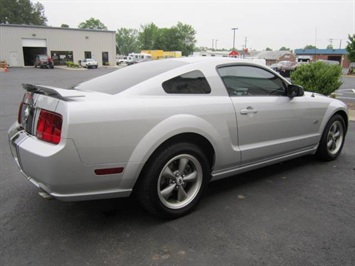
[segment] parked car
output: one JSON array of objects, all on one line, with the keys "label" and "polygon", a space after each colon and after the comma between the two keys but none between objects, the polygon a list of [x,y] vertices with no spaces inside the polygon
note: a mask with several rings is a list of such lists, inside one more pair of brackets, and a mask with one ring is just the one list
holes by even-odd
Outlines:
[{"label": "parked car", "polygon": [[296,62],[288,61],[281,61],[275,64],[273,64],[269,67],[271,68],[275,71],[280,73],[282,76],[286,77],[290,76],[291,71],[293,71],[297,68],[297,64]]},{"label": "parked car", "polygon": [[240,173],[312,153],[324,161],[334,160],[341,154],[348,126],[348,116],[346,104],[338,100],[314,93],[304,92],[302,87],[292,84],[270,68],[240,59],[224,58],[191,57],[187,58],[158,60],[123,68],[67,89],[27,84],[23,85],[25,92],[17,120],[8,131],[9,141],[12,154],[22,173],[40,189],[42,196],[55,198],[64,201],[76,201],[129,196],[133,193],[147,210],[162,217],[175,218],[186,214],[196,207],[211,180],[234,176]]},{"label": "parked car", "polygon": [[88,69],[91,68],[97,68],[98,66],[98,62],[93,59],[85,59],[80,62],[81,67],[88,68]]},{"label": "parked car", "polygon": [[34,66],[36,69],[39,65],[40,68],[48,68],[52,69],[54,68],[54,64],[52,59],[46,55],[37,55],[35,59]]}]

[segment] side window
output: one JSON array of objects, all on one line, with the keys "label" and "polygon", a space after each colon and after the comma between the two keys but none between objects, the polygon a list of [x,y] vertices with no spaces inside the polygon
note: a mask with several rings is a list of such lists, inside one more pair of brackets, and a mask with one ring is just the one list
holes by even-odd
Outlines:
[{"label": "side window", "polygon": [[166,93],[173,94],[208,94],[212,91],[205,77],[201,71],[195,71],[189,72],[176,77],[166,81],[162,83],[163,88]]},{"label": "side window", "polygon": [[224,67],[217,69],[217,70],[225,85],[227,89],[230,96],[272,96],[285,95],[285,85],[283,81],[272,73],[264,69],[258,67],[252,66],[230,66],[228,67]]}]

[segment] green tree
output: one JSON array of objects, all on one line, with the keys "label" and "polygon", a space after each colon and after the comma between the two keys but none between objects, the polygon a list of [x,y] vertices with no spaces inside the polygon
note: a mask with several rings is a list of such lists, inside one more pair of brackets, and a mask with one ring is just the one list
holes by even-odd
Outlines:
[{"label": "green tree", "polygon": [[16,0],[18,1],[10,0],[0,0],[0,23],[5,24],[18,24],[33,25],[37,25],[46,26],[47,19],[44,14],[44,7],[41,3],[37,3],[33,4],[30,0]]},{"label": "green tree", "polygon": [[34,25],[46,25],[47,18],[45,17],[44,12],[44,6],[40,3],[38,2],[33,5],[32,4],[33,9],[32,14],[32,21]]},{"label": "green tree", "polygon": [[348,52],[348,57],[351,62],[355,62],[355,34],[351,35],[350,34],[348,35],[349,41],[348,40],[347,45],[346,49]]},{"label": "green tree", "polygon": [[303,48],[306,49],[317,49],[316,46],[312,45],[307,45]]},{"label": "green tree", "polygon": [[146,25],[141,25],[141,29],[139,33],[139,37],[138,37],[141,49],[145,50],[149,50],[158,49],[157,46],[157,41],[160,29],[153,23],[151,23]]},{"label": "green tree", "polygon": [[327,64],[318,60],[317,62],[302,65],[292,72],[290,76],[292,83],[300,85],[304,87],[304,89],[308,91],[320,93],[325,95],[329,95],[335,91],[340,87],[342,83],[341,79],[342,69],[339,65]]},{"label": "green tree", "polygon": [[269,51],[274,51],[270,48],[268,47],[264,50]]},{"label": "green tree", "polygon": [[141,49],[145,50],[149,50],[158,49],[170,51],[181,51],[182,55],[186,56],[194,52],[195,45],[196,42],[195,37],[196,33],[192,26],[178,22],[177,25],[170,28],[159,28],[153,23],[141,26],[141,31],[139,34],[139,40]]},{"label": "green tree", "polygon": [[180,22],[179,21],[177,25],[176,26],[171,28],[171,32],[170,34],[172,38],[169,43],[171,45],[169,50],[181,51],[183,56],[187,56],[193,53],[195,47],[196,41],[195,36],[196,32],[192,26],[187,24],[184,24]]},{"label": "green tree", "polygon": [[69,25],[65,24],[61,24],[61,27],[64,28],[69,28]]},{"label": "green tree", "polygon": [[171,29],[167,28],[160,28],[157,33],[155,41],[155,49],[161,50],[170,51],[171,45],[170,46],[172,36],[171,36],[173,32],[172,31]]},{"label": "green tree", "polygon": [[116,37],[116,51],[118,54],[127,55],[128,53],[135,52],[139,52],[140,48],[138,40],[138,30],[134,29],[121,28],[117,30]]},{"label": "green tree", "polygon": [[98,19],[96,19],[92,17],[91,18],[85,21],[86,22],[81,22],[78,26],[78,28],[83,29],[101,30],[107,30],[107,27]]},{"label": "green tree", "polygon": [[287,48],[283,46],[283,47],[280,48],[279,51],[290,51],[290,48]]},{"label": "green tree", "polygon": [[326,49],[334,49],[333,45],[332,44],[328,44],[330,45],[327,45]]}]

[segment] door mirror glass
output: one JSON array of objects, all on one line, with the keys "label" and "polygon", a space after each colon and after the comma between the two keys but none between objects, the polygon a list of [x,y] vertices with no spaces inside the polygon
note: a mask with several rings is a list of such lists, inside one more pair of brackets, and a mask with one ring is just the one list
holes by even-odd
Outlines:
[{"label": "door mirror glass", "polygon": [[295,97],[302,96],[304,95],[304,91],[303,87],[302,87],[298,85],[294,85],[292,84],[287,86],[287,96],[290,97]]}]

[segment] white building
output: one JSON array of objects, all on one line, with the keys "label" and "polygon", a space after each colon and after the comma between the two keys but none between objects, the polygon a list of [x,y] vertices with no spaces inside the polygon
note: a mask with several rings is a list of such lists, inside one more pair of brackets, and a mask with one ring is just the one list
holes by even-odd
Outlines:
[{"label": "white building", "polygon": [[75,63],[86,58],[93,58],[101,65],[115,65],[116,46],[115,31],[78,29],[40,26],[26,25],[22,25],[0,24],[0,61],[7,61],[10,67],[20,66],[33,66],[34,58],[39,54],[44,54],[53,58],[55,65],[64,65],[66,61],[71,61]]}]

